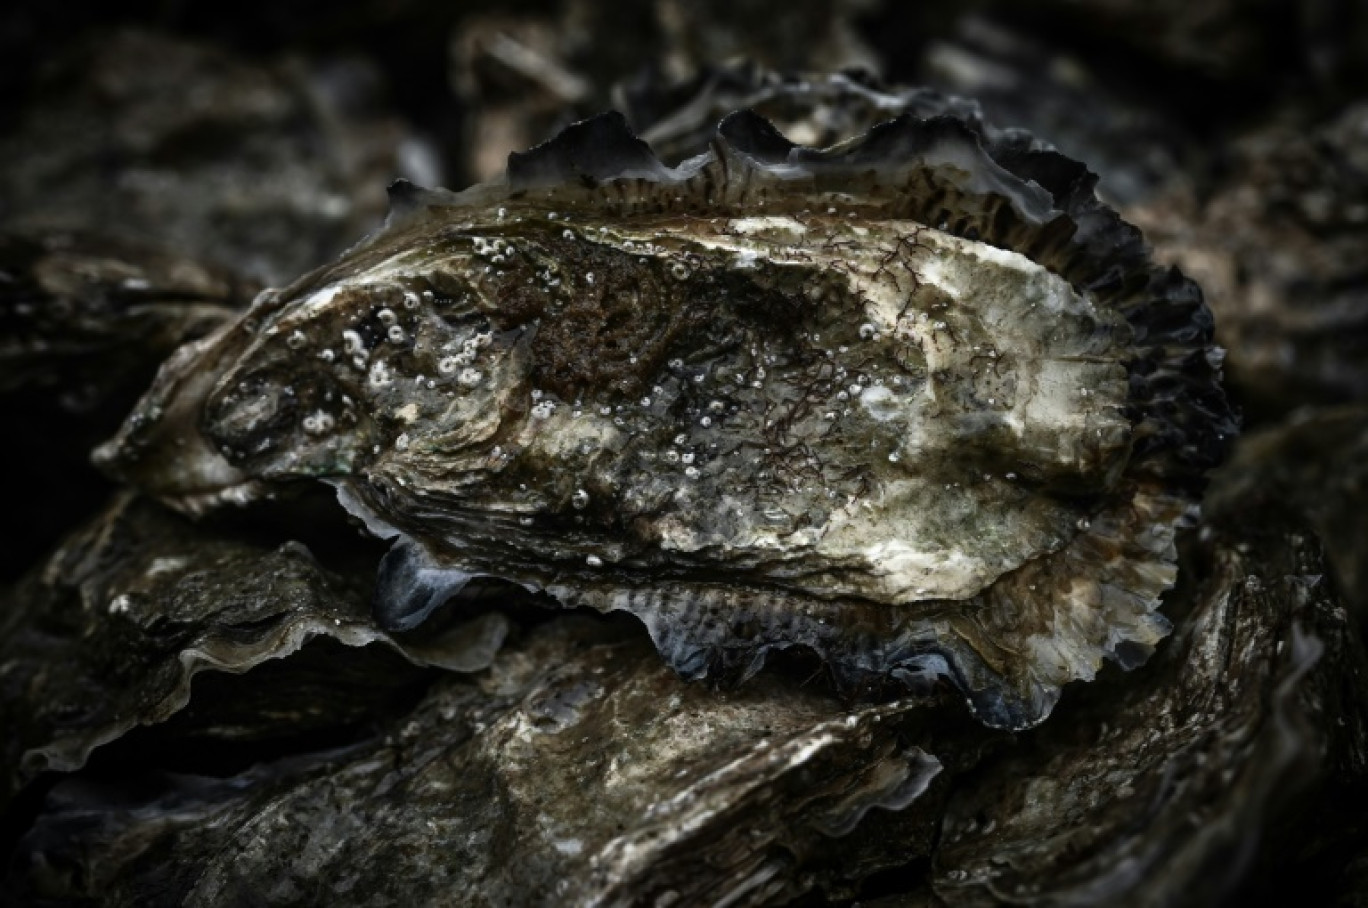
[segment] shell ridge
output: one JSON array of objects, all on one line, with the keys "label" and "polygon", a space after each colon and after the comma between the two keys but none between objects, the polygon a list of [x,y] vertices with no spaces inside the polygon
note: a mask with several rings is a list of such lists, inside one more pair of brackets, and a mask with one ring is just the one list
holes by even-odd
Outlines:
[{"label": "shell ridge", "polygon": [[[892,676],[920,694],[930,694],[937,679],[946,679],[959,691],[979,721],[997,728],[1024,729],[1044,721],[1058,696],[1051,687],[1033,677],[1015,685],[989,665],[964,636],[937,640],[932,617],[897,616],[875,603],[827,602],[796,593],[673,581],[625,591],[556,584],[546,586],[546,592],[567,606],[585,606],[604,612],[625,611],[642,622],[668,666],[686,680],[708,680],[726,686],[742,683],[762,669],[770,654],[797,647],[810,650],[824,662],[839,693],[854,698]],[[754,639],[736,633],[737,628],[762,627],[770,632]],[[851,623],[864,628],[860,634],[851,634]]]},{"label": "shell ridge", "polygon": [[528,151],[510,154],[506,183],[483,184],[441,201],[445,203],[489,205],[491,191],[512,199],[532,190],[548,192],[545,202],[594,205],[604,184],[616,184],[617,203],[633,208],[670,208],[691,194],[693,205],[709,212],[746,204],[757,192],[756,180],[781,182],[797,179],[827,183],[822,189],[869,196],[907,182],[913,173],[931,171],[950,177],[968,195],[1005,198],[1023,221],[1039,228],[1059,216],[1051,191],[997,163],[978,131],[948,115],[921,119],[907,113],[876,125],[864,133],[829,148],[810,148],[790,142],[770,121],[750,110],[729,113],[717,126],[711,150],[671,168],[664,165],[646,143],[632,133],[623,114],[613,111],[570,125],[552,139]]},{"label": "shell ridge", "polygon": [[383,630],[390,632],[408,631],[418,626],[447,601],[456,596],[473,580],[483,575],[440,564],[431,558],[419,543],[407,535],[400,535],[382,560],[378,569],[372,603],[372,611]]},{"label": "shell ridge", "polygon": [[545,188],[571,183],[588,182],[592,184],[629,177],[664,182],[677,180],[677,174],[663,164],[647,144],[635,135],[620,112],[610,111],[569,125],[550,140],[525,152],[515,152],[509,155],[507,167],[508,186],[513,191]]},{"label": "shell ridge", "polygon": [[874,125],[863,134],[827,149],[799,149],[795,156],[811,167],[821,167],[829,162],[845,169],[854,170],[887,168],[896,173],[920,167],[936,170],[947,166],[963,173],[962,185],[975,195],[1000,195],[1009,199],[1024,218],[1036,225],[1046,223],[1058,214],[1054,200],[1044,188],[1004,167],[991,156],[977,131],[958,119],[944,115],[921,119],[909,113]]},{"label": "shell ridge", "polygon": [[721,120],[716,128],[716,138],[725,147],[742,155],[760,165],[779,166],[789,163],[792,152],[799,147],[785,136],[768,120],[749,108],[731,113]]},{"label": "shell ridge", "polygon": [[387,189],[387,193],[390,207],[385,222],[386,226],[401,223],[431,207],[451,204],[454,194],[445,189],[435,189],[419,186],[406,179],[400,178],[392,182]]},{"label": "shell ridge", "polygon": [[1238,430],[1239,420],[1220,387],[1221,369],[1205,355],[1213,340],[1213,319],[1196,284],[1176,269],[1154,266],[1142,233],[1101,201],[1096,194],[1098,175],[1059,152],[1028,142],[1020,131],[984,132],[986,151],[1006,169],[1045,188],[1074,229],[1067,241],[1042,256],[1044,262],[1089,295],[1114,301],[1134,331],[1130,401],[1139,418],[1134,431],[1139,443],[1133,456],[1140,467],[1196,490],[1203,485],[1205,472],[1220,462]]}]

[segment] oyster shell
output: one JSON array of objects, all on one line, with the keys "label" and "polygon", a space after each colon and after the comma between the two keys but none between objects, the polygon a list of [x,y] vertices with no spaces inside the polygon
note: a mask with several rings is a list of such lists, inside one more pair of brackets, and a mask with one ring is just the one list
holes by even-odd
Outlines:
[{"label": "oyster shell", "polygon": [[1368,756],[1368,663],[1361,634],[1329,574],[1326,553],[1301,516],[1289,508],[1277,478],[1286,469],[1263,441],[1253,450],[1245,436],[1231,462],[1214,475],[1200,533],[1185,537],[1183,578],[1170,597],[1177,631],[1150,663],[1129,677],[1088,685],[1044,723],[976,768],[971,783],[956,786],[946,812],[932,873],[933,890],[945,904],[972,906],[1033,904],[1188,905],[1277,903],[1284,894],[1315,904],[1351,904],[1332,898],[1337,865],[1362,842],[1361,807]]},{"label": "oyster shell", "polygon": [[254,292],[233,276],[184,257],[122,237],[67,231],[5,231],[0,231],[0,408],[10,429],[0,450],[0,493],[15,524],[25,530],[8,534],[0,552],[0,581],[13,581],[47,553],[59,538],[110,494],[109,482],[89,464],[89,450],[114,432],[157,372],[158,365],[182,343],[203,336],[246,306]]},{"label": "oyster shell", "polygon": [[[1318,543],[1273,491],[1242,496],[1214,491],[1201,534],[1184,534],[1184,577],[1168,599],[1179,630],[1144,669],[1072,690],[1051,721],[1024,733],[1002,734],[914,700],[850,707],[814,686],[796,686],[774,673],[724,695],[678,681],[629,624],[560,615],[498,653],[488,674],[437,680],[423,701],[347,747],[276,757],[228,779],[139,771],[111,778],[87,773],[59,781],[18,849],[3,885],[18,898],[140,906],[156,896],[180,904],[231,902],[236,891],[268,905],[314,902],[638,903],[713,904],[720,892],[739,893],[736,904],[784,904],[806,890],[814,903],[907,904],[1214,904],[1259,883],[1258,868],[1300,867],[1289,885],[1318,905],[1340,874],[1315,872],[1352,853],[1368,744],[1368,659],[1331,581]],[[1214,481],[1243,485],[1244,463]]]},{"label": "oyster shell", "polygon": [[[196,706],[211,727],[182,720],[179,733],[219,739],[299,735],[323,725],[342,724],[387,706],[384,694],[423,678],[414,665],[463,672],[485,669],[502,643],[509,624],[499,613],[482,614],[431,639],[401,643],[376,627],[367,612],[368,577],[341,576],[321,565],[303,543],[266,544],[243,533],[196,525],[152,502],[124,492],[84,527],[67,538],[47,562],[0,601],[0,725],[7,730],[0,751],[0,807],[41,772],[80,770],[92,752],[142,725],[154,725],[182,715],[196,684]],[[201,673],[241,674],[300,652],[312,639],[351,648],[346,671],[333,663],[314,692],[299,678],[276,673],[265,695],[240,685],[217,698],[207,691]]]},{"label": "oyster shell", "polygon": [[1223,177],[1213,185],[1199,188],[1178,180],[1167,192],[1127,211],[1154,241],[1156,257],[1174,263],[1200,280],[1220,325],[1219,339],[1230,352],[1226,369],[1229,388],[1252,421],[1279,417],[1300,406],[1347,403],[1368,398],[1368,287],[1361,251],[1368,245],[1368,102],[1348,106],[1328,121],[1318,122],[1300,108],[1282,111],[1273,122],[1233,137],[1220,163]]},{"label": "oyster shell", "polygon": [[755,113],[727,116],[709,154],[666,168],[614,113],[583,122],[509,163],[508,179],[455,194],[396,184],[389,224],[338,261],[258,300],[238,323],[180,351],[99,460],[114,474],[193,511],[301,478],[325,478],[374,533],[397,541],[380,568],[375,613],[387,628],[412,629],[475,576],[507,577],[569,605],[628,611],[642,619],[667,661],[685,677],[746,678],[775,650],[801,645],[817,651],[846,690],[951,679],[985,723],[1022,728],[1043,719],[1068,681],[1092,676],[1106,656],[1133,666],[1169,629],[1156,607],[1175,576],[1174,530],[1192,515],[1197,493],[1234,427],[1218,379],[1209,315],[1194,284],[1149,262],[1139,234],[1096,200],[1088,170],[1016,132],[991,136],[954,117],[897,118],[825,151],[795,146]]},{"label": "oyster shell", "polygon": [[135,793],[79,779],[61,783],[18,851],[5,885],[18,896],[76,902],[95,897],[104,905],[297,903],[526,905],[774,904],[869,871],[868,864],[927,852],[947,789],[939,760],[901,738],[909,714],[918,712],[912,699],[845,712],[828,694],[766,680],[725,698],[672,676],[642,637],[605,622],[566,615],[499,655],[487,675],[440,680],[416,708],[386,724],[379,735],[344,748],[274,760],[230,779],[148,773]]}]

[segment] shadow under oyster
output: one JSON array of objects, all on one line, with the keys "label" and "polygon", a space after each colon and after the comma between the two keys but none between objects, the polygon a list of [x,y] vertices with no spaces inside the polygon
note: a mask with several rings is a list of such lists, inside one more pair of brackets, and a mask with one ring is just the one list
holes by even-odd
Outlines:
[{"label": "shadow under oyster", "polygon": [[755,113],[726,116],[708,153],[667,168],[615,113],[587,120],[509,162],[507,178],[456,194],[396,184],[388,224],[334,263],[260,298],[237,323],[180,350],[100,459],[107,470],[193,512],[310,476],[334,483],[345,508],[395,544],[381,566],[374,607],[385,628],[412,629],[474,577],[497,576],[546,592],[565,605],[629,611],[644,622],[662,655],[681,676],[745,679],[772,651],[800,645],[816,652],[847,691],[894,682],[919,688],[949,677],[984,723],[1017,729],[1044,719],[1067,681],[1091,677],[1107,656],[1131,667],[1169,630],[1157,605],[1175,577],[1174,531],[1192,516],[1206,469],[1218,461],[1235,424],[1222,392],[1209,312],[1191,281],[1151,264],[1139,233],[1096,200],[1092,173],[1020,132],[993,133],[951,116],[896,118],[826,150],[795,146]]}]

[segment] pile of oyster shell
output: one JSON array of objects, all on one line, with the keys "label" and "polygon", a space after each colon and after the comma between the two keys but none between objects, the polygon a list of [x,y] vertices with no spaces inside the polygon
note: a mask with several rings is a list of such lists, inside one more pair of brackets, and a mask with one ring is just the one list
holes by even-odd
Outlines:
[{"label": "pile of oyster shell", "polygon": [[[422,142],[356,96],[356,72],[259,65],[147,33],[125,33],[49,92],[0,150],[13,184],[0,243],[0,376],[10,497],[41,504],[19,522],[0,597],[0,808],[5,820],[4,892],[21,904],[1211,904],[1322,869],[1324,898],[1363,898],[1366,832],[1350,806],[1368,779],[1368,670],[1361,629],[1365,589],[1363,344],[1368,282],[1349,260],[1368,231],[1368,107],[1350,108],[1310,139],[1248,138],[1227,185],[1208,197],[1123,162],[1099,176],[1039,135],[994,123],[975,100],[851,73],[783,76],[749,63],[617,88],[618,111],[586,116],[507,156],[506,170],[457,193],[439,188]],[[515,27],[491,26],[460,44],[565,89],[562,110],[592,104],[592,92]],[[51,191],[31,150],[91,130],[125,159],[104,215],[90,153],[72,145]],[[973,22],[927,56],[964,80],[985,45],[1014,66],[1037,51]],[[470,173],[494,152],[500,115],[534,132],[551,108],[513,113],[487,103]],[[202,87],[184,102],[164,96],[173,74]],[[1236,400],[1263,425],[1241,439]],[[377,190],[395,174],[382,224]]]}]

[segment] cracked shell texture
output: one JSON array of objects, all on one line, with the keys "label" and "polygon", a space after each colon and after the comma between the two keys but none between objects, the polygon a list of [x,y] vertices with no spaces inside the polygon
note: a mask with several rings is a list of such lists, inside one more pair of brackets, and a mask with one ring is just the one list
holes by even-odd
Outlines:
[{"label": "cracked shell texture", "polygon": [[710,152],[670,169],[612,113],[577,124],[543,146],[510,158],[507,179],[455,194],[396,184],[390,222],[335,263],[259,300],[239,322],[178,353],[100,460],[114,473],[192,511],[308,476],[334,482],[346,507],[395,546],[380,569],[376,614],[388,628],[413,628],[473,577],[492,575],[548,592],[564,605],[629,611],[643,621],[667,661],[686,678],[745,679],[774,651],[800,645],[818,653],[845,690],[953,681],[985,723],[1020,728],[1042,720],[1067,681],[1092,677],[1105,657],[1135,665],[1168,630],[1156,607],[1175,576],[1174,536],[1234,427],[1219,382],[1209,315],[1194,284],[1150,264],[1140,234],[1095,200],[1093,174],[1018,132],[992,136],[953,116],[894,118],[827,150],[796,146],[753,112],[724,118]]}]

